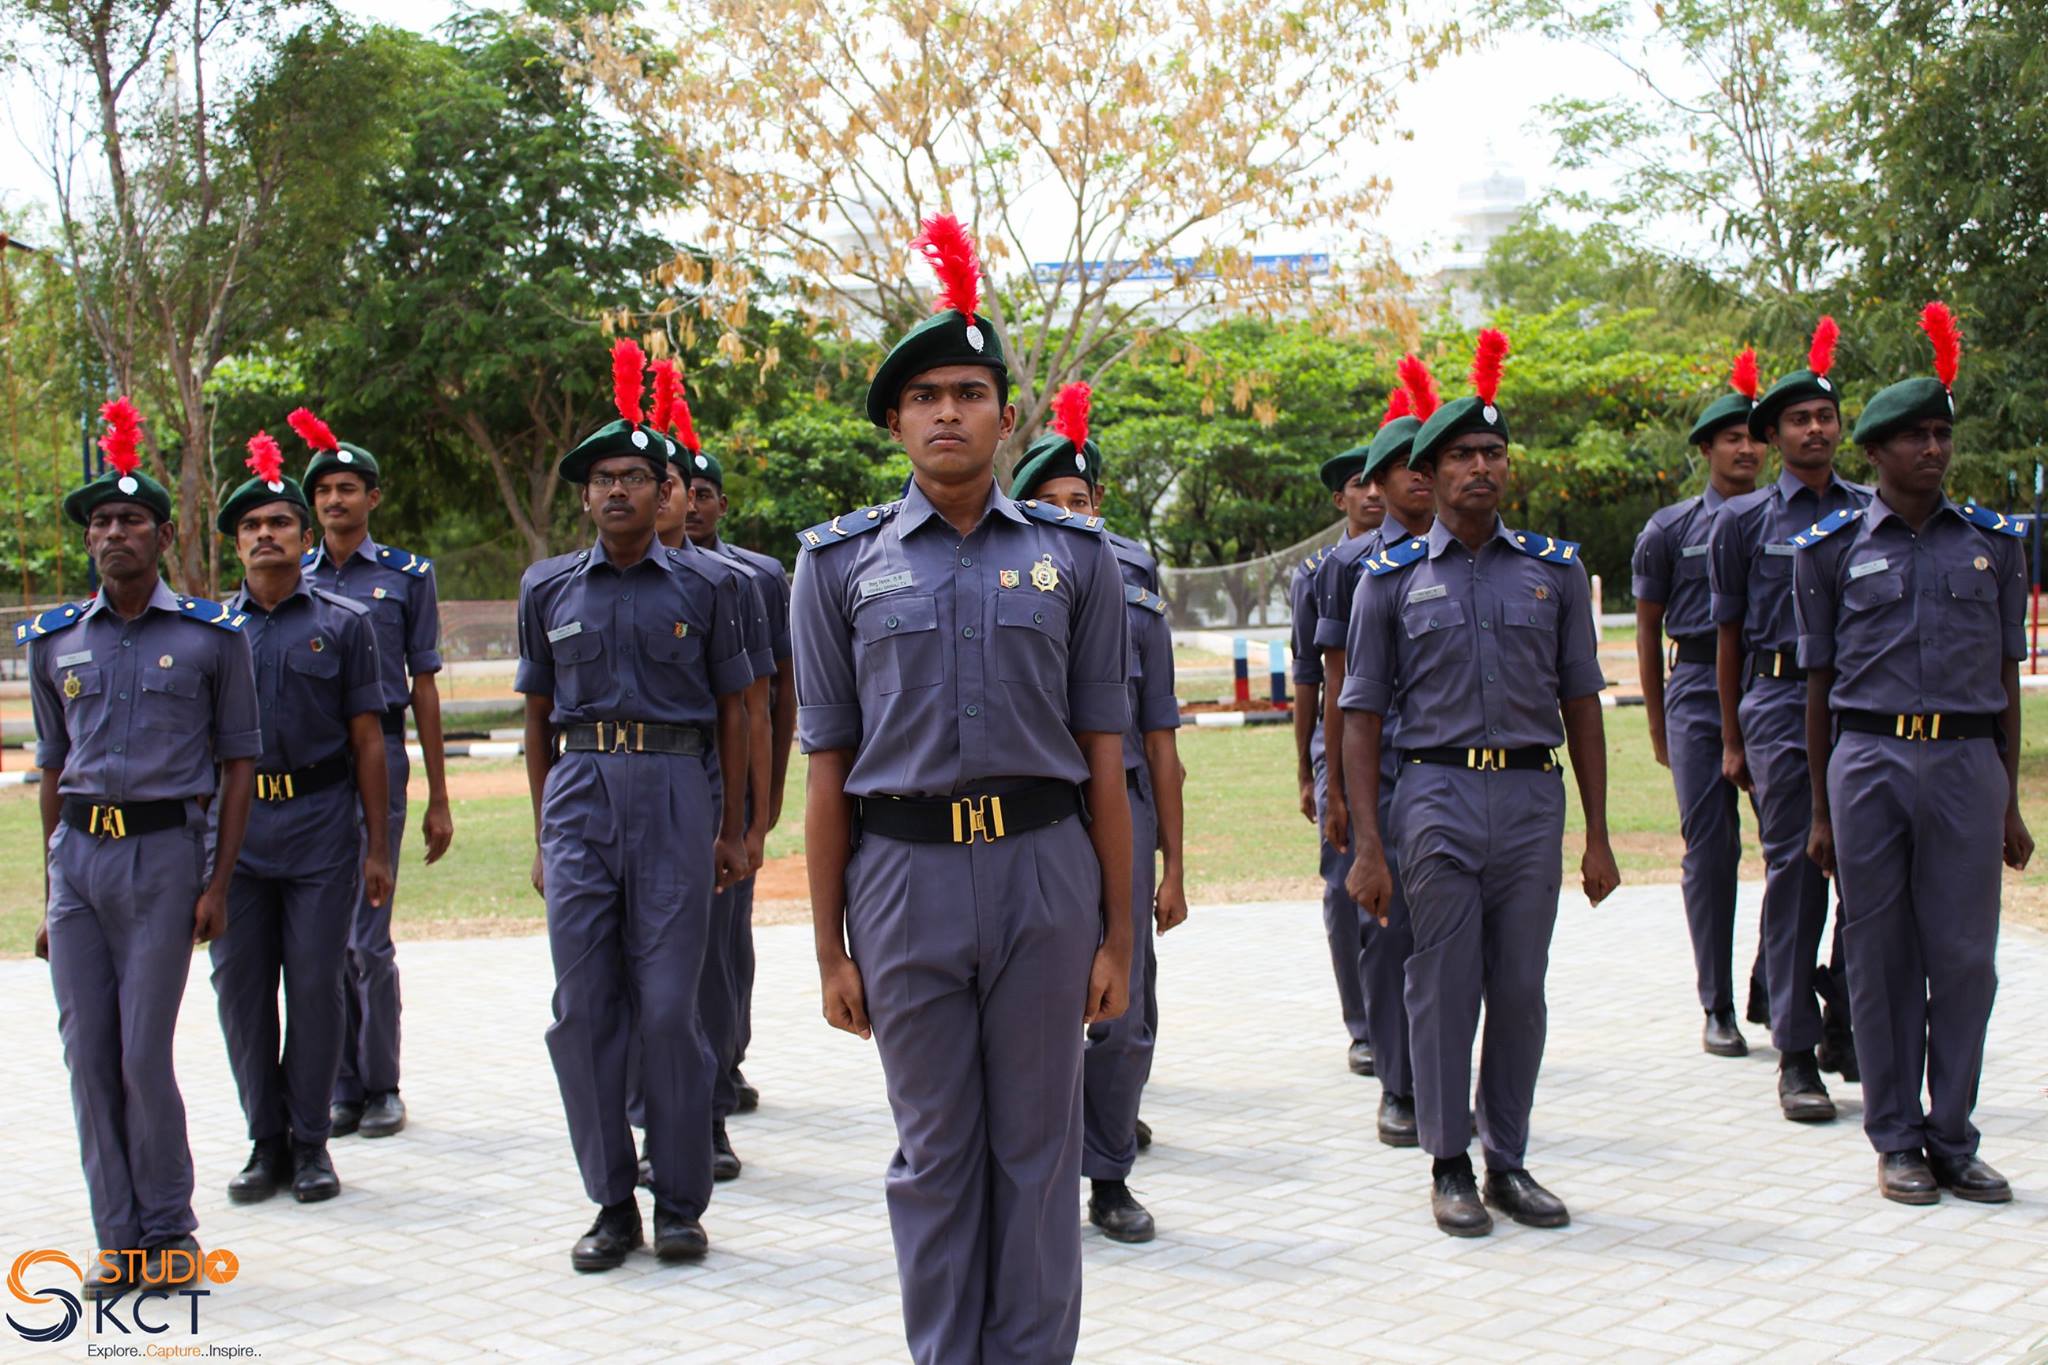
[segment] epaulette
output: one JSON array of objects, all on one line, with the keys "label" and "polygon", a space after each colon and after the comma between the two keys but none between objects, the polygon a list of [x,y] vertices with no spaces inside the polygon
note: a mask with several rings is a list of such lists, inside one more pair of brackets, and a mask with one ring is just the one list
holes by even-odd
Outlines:
[{"label": "epaulette", "polygon": [[2017,538],[2024,538],[2031,530],[2029,517],[2010,517],[1970,502],[1960,506],[1958,510],[1965,519],[1981,528]]},{"label": "epaulette", "polygon": [[1367,572],[1374,576],[1380,576],[1402,568],[1420,559],[1427,553],[1428,543],[1424,537],[1412,537],[1390,546],[1384,546],[1377,554],[1366,557],[1362,562]]},{"label": "epaulette", "polygon": [[1072,529],[1102,534],[1105,520],[1099,515],[1080,517],[1057,505],[1035,499],[1027,499],[1017,505],[1028,515],[1038,520]]},{"label": "epaulette", "polygon": [[836,516],[831,520],[798,533],[800,548],[807,550],[819,549],[876,529],[902,505],[899,501],[870,507]]},{"label": "epaulette", "polygon": [[247,618],[246,613],[234,611],[226,605],[195,597],[179,597],[180,613],[189,618],[232,632],[240,632]]},{"label": "epaulette", "polygon": [[319,548],[306,551],[302,555],[300,566],[302,570],[312,569],[321,556],[321,552]]},{"label": "epaulette", "polygon": [[1845,508],[1832,513],[1787,539],[1787,543],[1803,549],[1818,542],[1862,517],[1862,508]]},{"label": "epaulette", "polygon": [[1528,556],[1552,563],[1569,563],[1578,561],[1579,543],[1562,540],[1539,533],[1514,531],[1509,533],[1510,543],[1518,550]]},{"label": "epaulette", "polygon": [[433,567],[431,561],[422,559],[408,551],[388,546],[379,546],[379,562],[386,566],[414,576],[425,578]]},{"label": "epaulette", "polygon": [[22,645],[66,628],[82,619],[91,602],[87,600],[51,609],[17,623],[14,633],[14,644]]},{"label": "epaulette", "polygon": [[1164,598],[1138,585],[1127,585],[1125,591],[1126,600],[1128,604],[1146,609],[1162,616],[1168,611]]},{"label": "epaulette", "polygon": [[340,607],[355,615],[366,616],[370,615],[370,608],[359,601],[341,594],[318,587],[311,589],[315,595],[323,600]]}]

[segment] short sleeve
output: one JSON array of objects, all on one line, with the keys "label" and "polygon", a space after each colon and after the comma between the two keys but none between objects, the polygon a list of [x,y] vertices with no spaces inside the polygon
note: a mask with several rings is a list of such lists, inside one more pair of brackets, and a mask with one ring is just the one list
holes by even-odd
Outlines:
[{"label": "short sleeve", "polygon": [[1121,572],[1107,538],[1092,535],[1092,554],[1085,548],[1075,558],[1087,566],[1070,621],[1067,695],[1069,728],[1075,732],[1122,734],[1130,720],[1130,702],[1126,676],[1129,642]]},{"label": "short sleeve", "polygon": [[1561,580],[1559,596],[1557,674],[1560,701],[1598,694],[1607,683],[1599,661],[1599,633],[1592,612],[1589,580],[1582,560],[1575,560]]},{"label": "short sleeve", "polygon": [[1293,656],[1292,681],[1299,686],[1320,685],[1325,682],[1320,653],[1316,641],[1316,620],[1314,578],[1305,567],[1297,567],[1293,572],[1290,587],[1290,601],[1292,609],[1292,626],[1290,643]]},{"label": "short sleeve", "polygon": [[1316,605],[1316,622],[1313,643],[1320,651],[1344,648],[1356,580],[1362,575],[1363,556],[1340,556],[1332,554],[1318,569],[1314,589]]},{"label": "short sleeve", "polygon": [[519,645],[519,660],[515,673],[514,690],[527,695],[554,696],[555,684],[552,644],[547,637],[548,625],[543,615],[535,584],[530,579],[521,583],[517,609],[517,629]]},{"label": "short sleeve", "polygon": [[1383,578],[1368,573],[1361,575],[1354,593],[1349,627],[1346,636],[1346,673],[1342,683],[1339,700],[1342,708],[1386,715],[1392,706],[1396,661],[1392,625],[1394,618],[1388,581],[1401,575],[1390,574]]},{"label": "short sleeve", "polygon": [[1731,504],[1725,504],[1716,511],[1710,528],[1708,560],[1711,618],[1717,625],[1741,622],[1745,618],[1747,603],[1748,549],[1744,541],[1740,521]]},{"label": "short sleeve", "polygon": [[50,672],[43,667],[42,652],[47,646],[46,642],[38,641],[28,645],[28,657],[32,710],[36,730],[35,761],[37,768],[47,772],[60,772],[70,751],[71,742],[61,700]]},{"label": "short sleeve", "polygon": [[1653,517],[1638,536],[1631,556],[1632,594],[1637,601],[1659,604],[1668,603],[1672,570],[1672,555],[1669,535],[1666,527]]},{"label": "short sleeve", "polygon": [[1148,610],[1137,616],[1133,631],[1142,669],[1142,682],[1136,702],[1137,712],[1133,719],[1140,734],[1178,728],[1181,723],[1177,700],[1171,632],[1164,618]]},{"label": "short sleeve", "polygon": [[1801,668],[1824,669],[1835,666],[1835,640],[1838,606],[1833,569],[1840,556],[1838,548],[1824,542],[1818,547],[1801,552],[1795,560],[1793,602],[1797,634],[1796,653]]},{"label": "short sleeve", "polygon": [[351,613],[346,618],[343,659],[344,714],[349,717],[371,713],[381,713],[385,708],[382,685],[374,643],[375,633],[368,617]]},{"label": "short sleeve", "polygon": [[2002,570],[1999,592],[1999,620],[2003,658],[2025,661],[2030,654],[2027,630],[2027,614],[2031,586],[2027,568],[2027,558],[2020,540],[2008,537],[2000,537],[2005,543],[2003,547],[2007,564]]},{"label": "short sleeve", "polygon": [[250,641],[241,631],[226,632],[218,656],[218,673],[214,681],[214,752],[217,760],[258,757],[262,752],[261,720]]},{"label": "short sleeve", "polygon": [[864,727],[854,665],[851,624],[842,606],[842,591],[833,574],[810,551],[800,554],[791,590],[790,627],[792,655],[798,701],[797,736],[801,753],[858,748]]},{"label": "short sleeve", "polygon": [[744,690],[756,677],[749,651],[750,642],[764,633],[757,602],[744,575],[735,571],[722,575],[714,584],[713,622],[707,646],[707,658],[712,693],[721,697]]},{"label": "short sleeve", "polygon": [[736,581],[742,620],[742,637],[752,676],[751,680],[772,677],[776,667],[771,645],[772,639],[765,602],[765,587],[758,574],[742,568],[733,575]]},{"label": "short sleeve", "polygon": [[415,677],[438,672],[444,665],[438,650],[439,630],[438,591],[435,573],[430,566],[427,573],[418,579],[413,592],[408,595],[408,610],[405,629],[406,670]]}]

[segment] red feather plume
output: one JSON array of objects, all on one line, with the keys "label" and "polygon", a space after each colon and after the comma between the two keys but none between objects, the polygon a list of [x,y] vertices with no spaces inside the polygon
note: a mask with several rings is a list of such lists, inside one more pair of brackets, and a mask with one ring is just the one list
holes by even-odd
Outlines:
[{"label": "red feather plume", "polygon": [[1092,393],[1091,387],[1086,382],[1075,382],[1064,386],[1055,397],[1052,427],[1073,443],[1077,450],[1088,440]]},{"label": "red feather plume", "polygon": [[911,243],[928,261],[938,278],[941,290],[935,311],[954,309],[971,318],[977,313],[980,297],[981,272],[973,239],[957,218],[950,214],[940,214],[924,220],[921,234]]},{"label": "red feather plume", "polygon": [[107,462],[120,477],[132,474],[140,465],[139,442],[142,421],[139,411],[128,397],[124,395],[103,404],[100,415],[110,429],[100,437],[98,444],[107,457]]},{"label": "red feather plume", "polygon": [[690,409],[679,378],[672,413],[678,443],[694,455],[701,451],[701,443],[694,426]]},{"label": "red feather plume", "polygon": [[1822,316],[1814,331],[1809,350],[1807,368],[1817,376],[1827,375],[1833,366],[1840,328],[1831,316]]},{"label": "red feather plume", "polygon": [[629,338],[619,338],[612,349],[612,374],[615,404],[621,417],[628,422],[637,425],[646,423],[646,416],[642,404],[644,381],[645,357],[639,346]]},{"label": "red feather plume", "polygon": [[1483,403],[1493,405],[1501,377],[1504,360],[1509,350],[1509,341],[1505,334],[1495,329],[1487,328],[1479,332],[1471,373],[1475,393]]},{"label": "red feather plume", "polygon": [[257,478],[267,484],[281,483],[283,476],[283,459],[281,450],[276,440],[260,429],[257,434],[248,441],[247,448],[250,453],[245,463]]},{"label": "red feather plume", "polygon": [[1933,346],[1935,372],[1944,387],[1952,389],[1958,373],[1961,349],[1961,337],[1955,316],[1945,304],[1938,301],[1928,304],[1922,312],[1920,321]]},{"label": "red feather plume", "polygon": [[287,422],[306,444],[315,451],[337,451],[340,445],[328,426],[307,408],[301,407],[288,414]]},{"label": "red feather plume", "polygon": [[1412,415],[1411,401],[1408,391],[1402,387],[1397,387],[1390,392],[1388,406],[1380,424],[1381,428],[1401,417]]},{"label": "red feather plume", "polygon": [[[1442,404],[1433,376],[1424,362],[1412,353],[1404,356],[1397,366],[1397,374],[1407,396],[1407,413],[1426,422]],[[1503,355],[1506,342],[1503,338]]]},{"label": "red feather plume", "polygon": [[1729,380],[1731,388],[1754,403],[1757,399],[1761,384],[1757,355],[1753,347],[1746,349],[1735,358]]},{"label": "red feather plume", "polygon": [[673,359],[663,359],[654,363],[654,395],[651,424],[657,433],[666,434],[674,424],[674,414],[683,394],[683,383],[679,367]]}]

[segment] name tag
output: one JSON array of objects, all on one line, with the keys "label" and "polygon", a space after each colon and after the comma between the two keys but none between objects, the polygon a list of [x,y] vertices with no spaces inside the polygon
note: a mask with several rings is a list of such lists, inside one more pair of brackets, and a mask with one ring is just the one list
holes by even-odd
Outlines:
[{"label": "name tag", "polygon": [[1408,593],[1405,600],[1409,604],[1432,600],[1447,596],[1448,586],[1444,584],[1438,584],[1415,589]]},{"label": "name tag", "polygon": [[547,640],[552,643],[580,634],[584,628],[583,623],[579,621],[549,630],[546,634]]},{"label": "name tag", "polygon": [[89,649],[81,651],[57,655],[55,665],[61,668],[90,663],[93,657],[93,651]]},{"label": "name tag", "polygon": [[1794,545],[1781,543],[1770,543],[1763,546],[1765,555],[1780,556],[1789,556],[1796,555],[1800,547]]},{"label": "name tag", "polygon": [[1706,555],[1710,548],[1707,543],[1682,547],[1680,552],[1681,558],[1694,558]]},{"label": "name tag", "polygon": [[1873,574],[1885,571],[1889,567],[1887,558],[1880,557],[1853,565],[1849,571],[1849,577],[1851,581]]},{"label": "name tag", "polygon": [[911,571],[906,570],[862,581],[858,584],[859,597],[863,600],[873,596],[908,587],[913,584],[913,575]]}]

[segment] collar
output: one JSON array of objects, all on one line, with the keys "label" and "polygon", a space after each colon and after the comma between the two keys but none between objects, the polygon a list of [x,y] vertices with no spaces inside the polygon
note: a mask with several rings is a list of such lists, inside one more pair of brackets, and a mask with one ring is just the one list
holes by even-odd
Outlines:
[{"label": "collar", "polygon": [[1712,513],[1728,500],[1718,492],[1710,481],[1702,491],[1702,505],[1704,510]]},{"label": "collar", "polygon": [[[1788,501],[1793,497],[1801,493],[1814,493],[1804,482],[1789,470],[1781,467],[1781,471],[1774,485],[1781,501]],[[1828,482],[1824,489],[1829,490],[1845,487],[1837,471],[1831,467]]]},{"label": "collar", "polygon": [[[594,541],[592,548],[574,572],[585,575],[600,565],[604,565],[621,574],[642,564],[652,563],[665,572],[669,572],[671,565],[666,546],[662,544],[659,534],[650,536],[648,548],[640,559],[625,565],[615,565],[608,559],[601,536]],[[685,536],[685,547],[695,548]]]},{"label": "collar", "polygon": [[[1903,518],[1884,500],[1881,492],[1873,492],[1871,500],[1864,512],[1863,527],[1873,530],[1887,520],[1897,520],[1904,526]],[[1936,518],[1946,513],[1961,519],[1961,511],[1944,493],[1929,518],[1927,525],[1931,526]]]},{"label": "collar", "polygon": [[[1442,519],[1436,519],[1425,537],[1428,545],[1428,558],[1435,559],[1450,545],[1461,543],[1450,533]],[[1505,538],[1506,528],[1500,517],[1496,514],[1489,542]]]},{"label": "collar", "polygon": [[[929,520],[940,517],[935,508],[913,477],[903,499],[903,505],[895,520],[899,537],[910,535]],[[985,520],[991,512],[1000,514],[1020,525],[1026,523],[1026,516],[1015,503],[1001,492],[999,485],[992,477],[981,520]]]},{"label": "collar", "polygon": [[[159,574],[143,613],[154,609],[178,615],[182,610],[183,598],[171,590]],[[103,591],[95,591],[80,618],[81,622],[108,607],[108,599]]]},{"label": "collar", "polygon": [[[381,548],[373,537],[366,535],[348,558],[353,559],[362,559],[372,564],[379,563],[379,552]],[[324,536],[315,546],[315,558],[313,568],[322,563],[337,564],[334,558],[329,552]]]},{"label": "collar", "polygon": [[311,599],[312,586],[302,571],[293,592],[267,612],[251,599],[245,583],[237,587],[236,591],[226,600],[226,605],[236,611],[272,614],[294,600],[300,598]]}]

